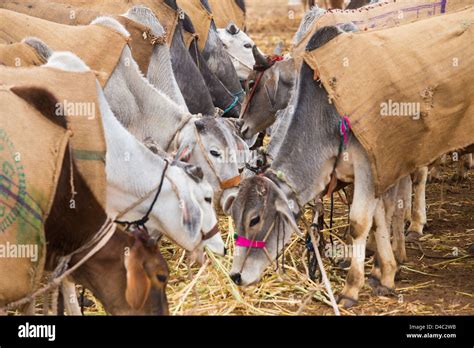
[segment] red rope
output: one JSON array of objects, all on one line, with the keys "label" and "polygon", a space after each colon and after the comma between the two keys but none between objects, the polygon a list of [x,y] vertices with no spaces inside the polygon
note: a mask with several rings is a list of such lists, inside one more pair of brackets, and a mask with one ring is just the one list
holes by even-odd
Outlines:
[{"label": "red rope", "polygon": [[259,71],[259,75],[258,75],[253,88],[247,100],[243,113],[241,114],[241,118],[243,118],[246,113],[255,94],[258,86],[260,83],[263,76],[263,75],[267,69],[271,68],[275,63],[275,62],[284,60],[284,57],[279,55],[273,55],[268,57],[267,56],[267,60],[269,64],[269,65],[264,67],[262,66],[256,66],[255,65],[254,70]]}]

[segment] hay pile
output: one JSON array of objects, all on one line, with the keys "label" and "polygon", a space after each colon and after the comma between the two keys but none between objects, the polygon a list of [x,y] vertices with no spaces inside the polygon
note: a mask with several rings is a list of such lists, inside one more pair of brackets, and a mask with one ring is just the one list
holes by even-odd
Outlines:
[{"label": "hay pile", "polygon": [[[203,266],[191,265],[191,278],[184,251],[180,250],[170,243],[163,243],[161,250],[168,262],[171,273],[167,291],[171,315],[285,315],[308,314],[333,314],[323,285],[312,281],[308,278],[305,268],[303,256],[305,248],[304,241],[295,235],[287,247],[285,254],[285,271],[281,270],[281,260],[278,271],[275,271],[276,264],[269,268],[261,282],[248,288],[237,288],[227,275],[231,267],[234,244],[234,231],[229,217],[220,216],[219,223],[228,252],[225,257],[215,256],[208,251],[208,259]],[[340,290],[343,285],[343,278],[328,268],[328,274],[335,291]],[[341,222],[340,227],[344,227],[345,223],[341,216],[337,221]],[[341,203],[339,208],[345,209]],[[310,217],[310,209],[306,215]],[[312,298],[317,301],[308,301]]]}]

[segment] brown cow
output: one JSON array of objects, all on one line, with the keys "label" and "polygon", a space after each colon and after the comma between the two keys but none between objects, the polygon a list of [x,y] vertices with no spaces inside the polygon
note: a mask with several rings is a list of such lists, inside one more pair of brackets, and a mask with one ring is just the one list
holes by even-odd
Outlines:
[{"label": "brown cow", "polygon": [[[168,274],[168,268],[158,249],[157,244],[150,243],[141,235],[129,235],[122,231],[117,230],[104,248],[73,273],[74,280],[89,288],[103,304],[107,312],[113,314],[168,314],[168,309],[165,290]],[[69,254],[89,241],[102,226],[107,217],[103,208],[92,193],[84,179],[77,169],[75,162],[70,160],[70,154],[66,150],[62,163],[53,203],[44,227],[47,245],[45,271],[51,271],[55,269],[61,257]],[[46,118],[60,127],[67,128],[66,120],[55,116],[56,97],[48,90],[38,87],[11,87],[11,91],[24,100]],[[70,209],[71,179],[74,183],[75,197],[75,209]],[[72,258],[68,266],[72,267],[90,250],[86,250]],[[25,293],[18,296],[25,296],[29,293]]]}]

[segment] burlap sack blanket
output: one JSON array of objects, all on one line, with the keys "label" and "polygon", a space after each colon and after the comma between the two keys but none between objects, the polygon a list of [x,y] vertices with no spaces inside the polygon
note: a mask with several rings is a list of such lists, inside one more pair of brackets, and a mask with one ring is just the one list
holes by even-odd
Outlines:
[{"label": "burlap sack blanket", "polygon": [[[108,15],[98,11],[74,7],[70,5],[41,0],[19,2],[15,1],[6,0],[0,4],[0,8],[6,9],[58,23],[70,25],[87,25],[93,20],[100,16]],[[150,28],[122,16],[114,15],[112,17],[119,21],[127,30],[130,34],[129,44],[134,58],[144,75],[147,74],[149,65],[153,51],[154,45],[162,43],[160,39],[152,35]]]},{"label": "burlap sack blanket", "polygon": [[127,39],[118,33],[111,29],[96,25],[80,26],[72,26],[64,25],[6,10],[0,9],[0,43],[7,43],[20,42],[24,37],[34,36],[44,41],[52,50],[67,51],[71,51],[78,55],[91,69],[95,71],[102,86],[105,86],[109,78],[116,66],[119,60],[124,47],[127,43]]},{"label": "burlap sack blanket", "polygon": [[60,172],[70,133],[51,122],[36,109],[12,92],[15,82],[6,77],[6,67],[0,67],[0,148],[0,165],[2,169],[0,173],[0,295],[0,305],[16,300],[27,292],[33,291],[40,281],[44,268],[46,248],[44,225],[53,201]]},{"label": "burlap sack blanket", "polygon": [[[213,18],[213,14],[209,13],[199,0],[178,0],[178,4],[181,9],[189,16],[192,22],[196,32],[198,39],[198,45],[200,51],[204,50],[208,37],[211,25]],[[186,42],[189,46],[190,41],[186,39]]]},{"label": "burlap sack blanket", "polygon": [[58,23],[70,25],[87,25],[96,18],[101,15],[99,12],[78,8],[64,4],[58,3],[48,0],[27,0],[23,1],[11,0],[2,0],[0,3],[0,8],[25,14]]},{"label": "burlap sack blanket", "polygon": [[106,180],[105,165],[106,145],[101,117],[96,92],[95,76],[92,72],[84,73],[71,73],[49,68],[10,69],[2,73],[1,80],[5,84],[11,84],[17,86],[38,86],[50,90],[56,98],[60,104],[57,109],[58,117],[66,117],[68,129],[72,132],[70,143],[74,161],[79,171],[99,203],[106,208]]},{"label": "burlap sack blanket", "polygon": [[168,45],[171,45],[173,36],[178,22],[178,12],[167,5],[164,0],[53,0],[51,1],[70,5],[84,9],[94,10],[103,14],[116,15],[121,15],[127,12],[132,6],[140,5],[148,7],[155,15],[158,19],[160,23],[165,29],[167,33],[167,41]]},{"label": "burlap sack blanket", "polygon": [[[474,8],[468,9],[393,28],[366,32],[341,34],[320,48],[306,53],[304,59],[320,78],[340,114],[349,116],[354,134],[364,147],[369,156],[375,180],[377,194],[382,193],[399,178],[410,173],[417,167],[426,165],[446,152],[464,147],[474,142]],[[348,64],[342,65],[343,57]]]},{"label": "burlap sack blanket", "polygon": [[0,44],[0,65],[15,67],[39,66],[47,62],[37,53],[35,49],[28,45],[23,43],[14,43],[9,45],[7,44]]},{"label": "burlap sack blanket", "polygon": [[231,21],[243,30],[245,27],[245,18],[246,14],[237,4],[234,0],[208,0],[212,10],[213,16],[215,23],[218,28],[226,28]]},{"label": "burlap sack blanket", "polygon": [[458,10],[466,6],[469,0],[390,0],[385,2],[364,7],[363,9],[353,10],[333,10],[329,11],[313,22],[311,29],[306,33],[298,44],[292,48],[292,54],[301,64],[301,58],[310,39],[317,30],[325,26],[337,25],[352,22],[362,31],[388,28],[405,24],[438,15]]}]

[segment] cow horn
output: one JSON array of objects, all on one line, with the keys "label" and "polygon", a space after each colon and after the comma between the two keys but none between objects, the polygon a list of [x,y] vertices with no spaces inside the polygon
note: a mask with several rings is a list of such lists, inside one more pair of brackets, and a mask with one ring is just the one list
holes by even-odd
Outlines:
[{"label": "cow horn", "polygon": [[255,44],[252,48],[252,52],[256,63],[255,64],[256,67],[267,68],[269,67],[269,64],[267,58],[261,54],[256,45]]},{"label": "cow horn", "polygon": [[226,29],[226,30],[229,34],[234,35],[238,34],[240,31],[240,29],[232,22],[230,22]]}]

